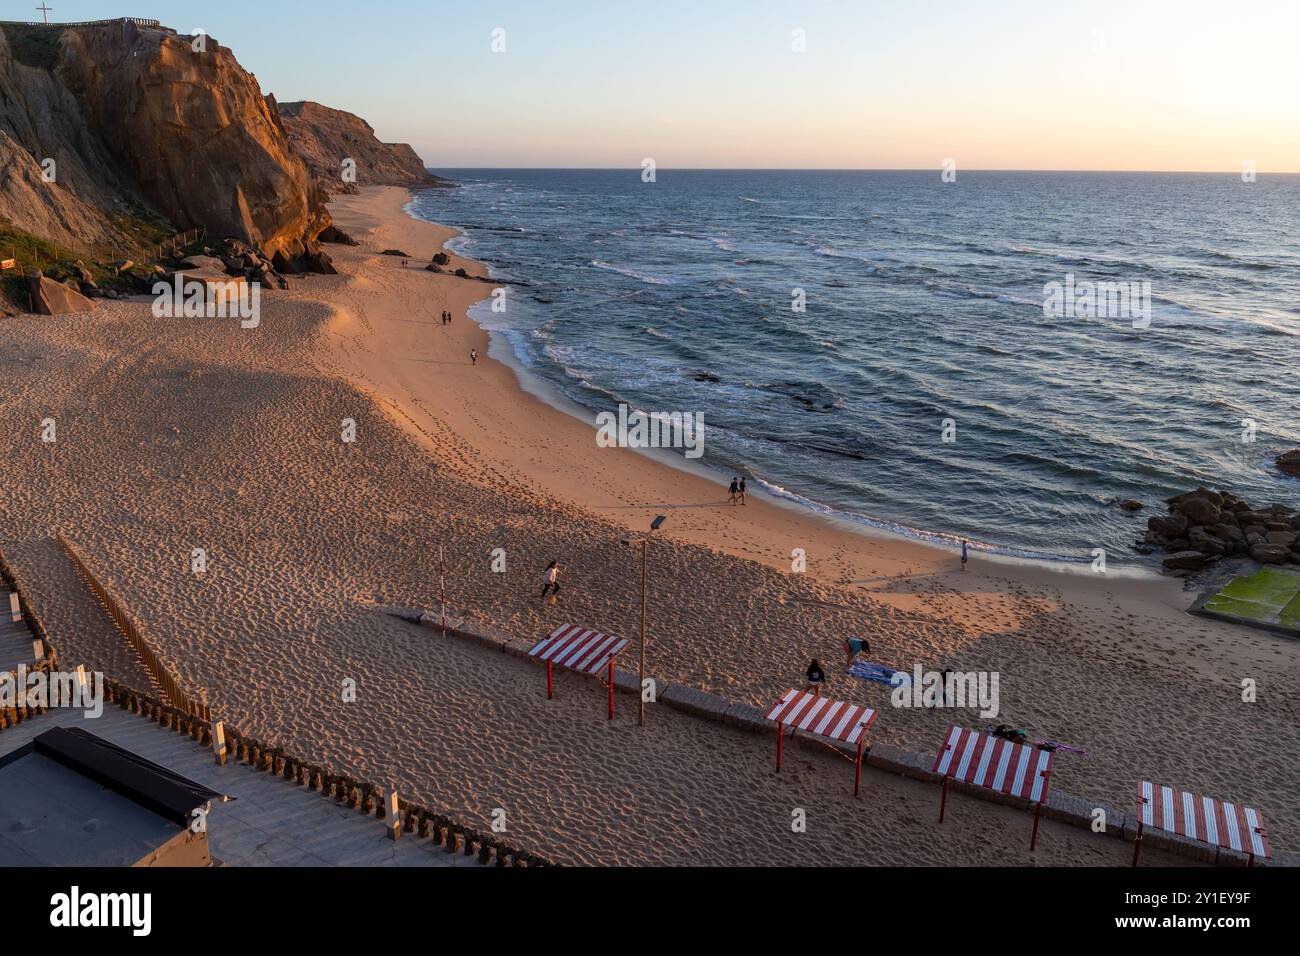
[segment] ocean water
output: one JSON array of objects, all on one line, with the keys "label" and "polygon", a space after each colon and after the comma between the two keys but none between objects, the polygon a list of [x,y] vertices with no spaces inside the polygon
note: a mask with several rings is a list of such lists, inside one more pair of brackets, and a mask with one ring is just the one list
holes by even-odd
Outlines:
[{"label": "ocean water", "polygon": [[[595,413],[625,403],[647,411],[702,411],[706,427],[705,463],[725,481],[738,472],[809,507],[924,537],[968,537],[980,547],[1027,556],[1086,561],[1098,546],[1115,559],[1145,562],[1131,547],[1165,497],[1201,484],[1228,488],[1260,503],[1300,499],[1300,483],[1273,470],[1274,456],[1300,443],[1300,176],[1265,176],[1245,184],[1238,175],[960,172],[954,184],[934,172],[660,171],[654,184],[631,171],[448,170],[461,188],[418,193],[411,213],[465,230],[452,248],[488,264],[494,276],[520,282],[503,315],[480,307],[474,317],[508,341],[519,363]],[[1046,316],[1043,307],[1046,285],[1082,281],[1150,282],[1150,323],[1141,329],[1128,317]],[[1113,503],[1130,497],[1147,506],[1134,517]],[[792,310],[796,288],[806,295],[806,311]]]}]

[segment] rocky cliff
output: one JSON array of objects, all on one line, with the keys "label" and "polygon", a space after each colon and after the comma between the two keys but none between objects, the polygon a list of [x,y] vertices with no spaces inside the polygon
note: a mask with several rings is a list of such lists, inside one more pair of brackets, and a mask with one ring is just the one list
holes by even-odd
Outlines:
[{"label": "rocky cliff", "polygon": [[[330,224],[324,200],[289,141],[273,99],[263,96],[256,80],[212,37],[181,37],[171,30],[125,21],[75,27],[0,26],[0,163],[19,172],[0,180],[0,215],[28,232],[65,236],[72,220],[84,215],[87,228],[76,235],[78,248],[122,237],[124,220],[157,217],[176,230],[204,226],[212,238],[232,237],[264,250],[282,269],[312,265],[317,235]],[[37,178],[46,160],[53,160],[54,183]]]},{"label": "rocky cliff", "polygon": [[314,180],[328,193],[355,192],[359,185],[391,185],[413,187],[446,186],[448,182],[430,174],[412,147],[406,144],[389,144],[379,141],[370,125],[356,115],[309,101],[279,104],[279,112],[288,136],[296,151],[304,160]]}]

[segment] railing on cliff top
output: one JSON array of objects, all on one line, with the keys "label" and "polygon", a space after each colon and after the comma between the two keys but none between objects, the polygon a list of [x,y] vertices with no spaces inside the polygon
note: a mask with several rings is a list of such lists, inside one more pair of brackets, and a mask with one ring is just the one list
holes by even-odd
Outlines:
[{"label": "railing on cliff top", "polygon": [[127,17],[87,21],[49,23],[37,21],[6,21],[0,20],[0,26],[9,25],[56,28],[102,26],[124,23],[132,23],[138,26],[149,28],[161,28],[160,21],[152,19]]}]

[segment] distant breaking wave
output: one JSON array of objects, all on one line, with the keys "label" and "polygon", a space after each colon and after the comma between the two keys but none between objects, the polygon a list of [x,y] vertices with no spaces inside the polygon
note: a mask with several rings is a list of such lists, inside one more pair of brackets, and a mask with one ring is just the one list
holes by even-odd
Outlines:
[{"label": "distant breaking wave", "polygon": [[617,273],[653,285],[667,285],[671,284],[668,280],[631,269],[619,266],[600,260],[591,260],[590,265],[596,268]]}]

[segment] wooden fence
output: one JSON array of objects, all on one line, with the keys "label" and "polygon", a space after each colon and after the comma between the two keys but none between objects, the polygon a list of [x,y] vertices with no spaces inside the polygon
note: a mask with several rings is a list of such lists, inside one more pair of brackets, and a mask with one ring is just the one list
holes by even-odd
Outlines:
[{"label": "wooden fence", "polygon": [[38,21],[0,21],[0,26],[11,25],[33,27],[46,27],[55,28],[104,26],[122,23],[132,23],[138,26],[148,28],[161,28],[160,21],[152,19],[128,17],[87,21],[63,22],[50,23]]},{"label": "wooden fence", "polygon": [[171,705],[191,715],[210,722],[211,716],[208,705],[190,700],[176,679],[147,641],[133,620],[106,589],[99,583],[72,544],[64,536],[58,535],[58,542],[70,559],[83,579],[101,603],[119,630],[138,653],[149,675],[162,691]]},{"label": "wooden fence", "polygon": [[[27,600],[27,591],[20,581],[16,571],[0,551],[0,581],[7,585],[18,595],[19,607],[24,622],[35,637],[42,641],[47,660],[53,668],[58,666],[57,653],[42,620],[34,613]],[[10,610],[6,607],[0,609],[5,614]]]},{"label": "wooden fence", "polygon": [[167,256],[176,257],[185,246],[206,239],[206,227],[197,227],[177,233],[161,243],[153,246],[138,246],[126,249],[120,259],[131,259],[138,263],[146,263],[161,259]]}]

